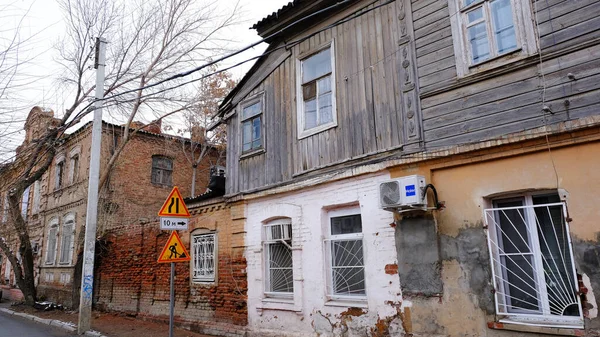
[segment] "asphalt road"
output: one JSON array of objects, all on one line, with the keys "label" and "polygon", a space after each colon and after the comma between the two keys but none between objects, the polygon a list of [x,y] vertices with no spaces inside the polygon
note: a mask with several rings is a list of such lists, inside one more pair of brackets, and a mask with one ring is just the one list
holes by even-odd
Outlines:
[{"label": "asphalt road", "polygon": [[40,323],[20,317],[6,314],[7,313],[0,312],[0,337],[58,337],[77,336],[77,335],[56,327]]}]

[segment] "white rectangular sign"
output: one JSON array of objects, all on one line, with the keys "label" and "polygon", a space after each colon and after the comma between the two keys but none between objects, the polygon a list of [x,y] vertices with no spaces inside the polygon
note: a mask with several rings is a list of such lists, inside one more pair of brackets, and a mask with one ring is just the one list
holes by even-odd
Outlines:
[{"label": "white rectangular sign", "polygon": [[187,230],[188,228],[188,218],[172,217],[160,217],[160,229],[163,230]]}]

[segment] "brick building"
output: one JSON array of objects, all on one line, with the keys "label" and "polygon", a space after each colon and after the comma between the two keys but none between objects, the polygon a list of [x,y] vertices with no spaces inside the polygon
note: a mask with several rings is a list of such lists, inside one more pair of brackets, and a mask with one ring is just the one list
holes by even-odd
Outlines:
[{"label": "brick building", "polygon": [[[62,138],[50,167],[43,177],[24,192],[21,213],[26,217],[35,254],[35,269],[38,297],[56,301],[71,307],[78,299],[79,273],[75,272],[79,254],[82,249],[87,197],[89,154],[91,138],[91,122]],[[111,233],[133,232],[136,227],[155,220],[157,211],[173,186],[178,185],[184,196],[189,196],[193,169],[184,151],[189,151],[190,140],[161,133],[161,123],[151,123],[141,129],[128,143],[110,173],[108,181],[100,192],[98,230],[98,238],[110,237]],[[23,144],[17,151],[17,156],[12,166],[18,165],[21,151],[35,140],[36,135],[42,134],[46,127],[57,123],[51,110],[35,107],[30,111],[25,126],[26,136]],[[103,123],[101,173],[120,140],[125,129],[121,126]],[[197,168],[196,186],[203,188],[207,186],[211,162],[216,161],[217,155],[214,150]],[[1,171],[0,206],[3,211],[7,210],[6,201],[7,190],[15,168],[8,167]],[[2,257],[1,266],[3,287],[14,287],[15,283],[10,264]],[[16,238],[10,235],[10,225],[6,224],[7,216],[2,216],[3,230],[7,232],[8,239],[16,243]],[[5,291],[4,294],[17,293]],[[137,123],[136,128],[144,125]]]}]

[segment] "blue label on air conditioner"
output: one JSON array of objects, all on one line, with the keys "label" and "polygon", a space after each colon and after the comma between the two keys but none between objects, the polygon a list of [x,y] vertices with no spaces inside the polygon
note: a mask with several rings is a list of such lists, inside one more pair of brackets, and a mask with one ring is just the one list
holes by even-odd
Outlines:
[{"label": "blue label on air conditioner", "polygon": [[406,185],[405,188],[405,194],[407,197],[410,196],[416,196],[416,192],[415,185]]}]

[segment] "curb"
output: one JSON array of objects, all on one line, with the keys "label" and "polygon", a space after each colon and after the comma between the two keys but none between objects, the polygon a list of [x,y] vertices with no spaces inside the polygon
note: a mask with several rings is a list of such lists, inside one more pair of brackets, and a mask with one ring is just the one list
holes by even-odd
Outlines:
[{"label": "curb", "polygon": [[[32,315],[18,312],[8,309],[4,308],[0,308],[0,312],[3,312],[10,315],[18,316],[23,318],[32,320],[39,323],[54,326],[66,330],[70,332],[76,332],[77,330],[76,325],[72,324],[73,323],[58,321],[60,320],[45,319]],[[91,330],[92,331],[87,331],[82,335],[92,337],[108,337],[103,335],[99,332]]]}]

